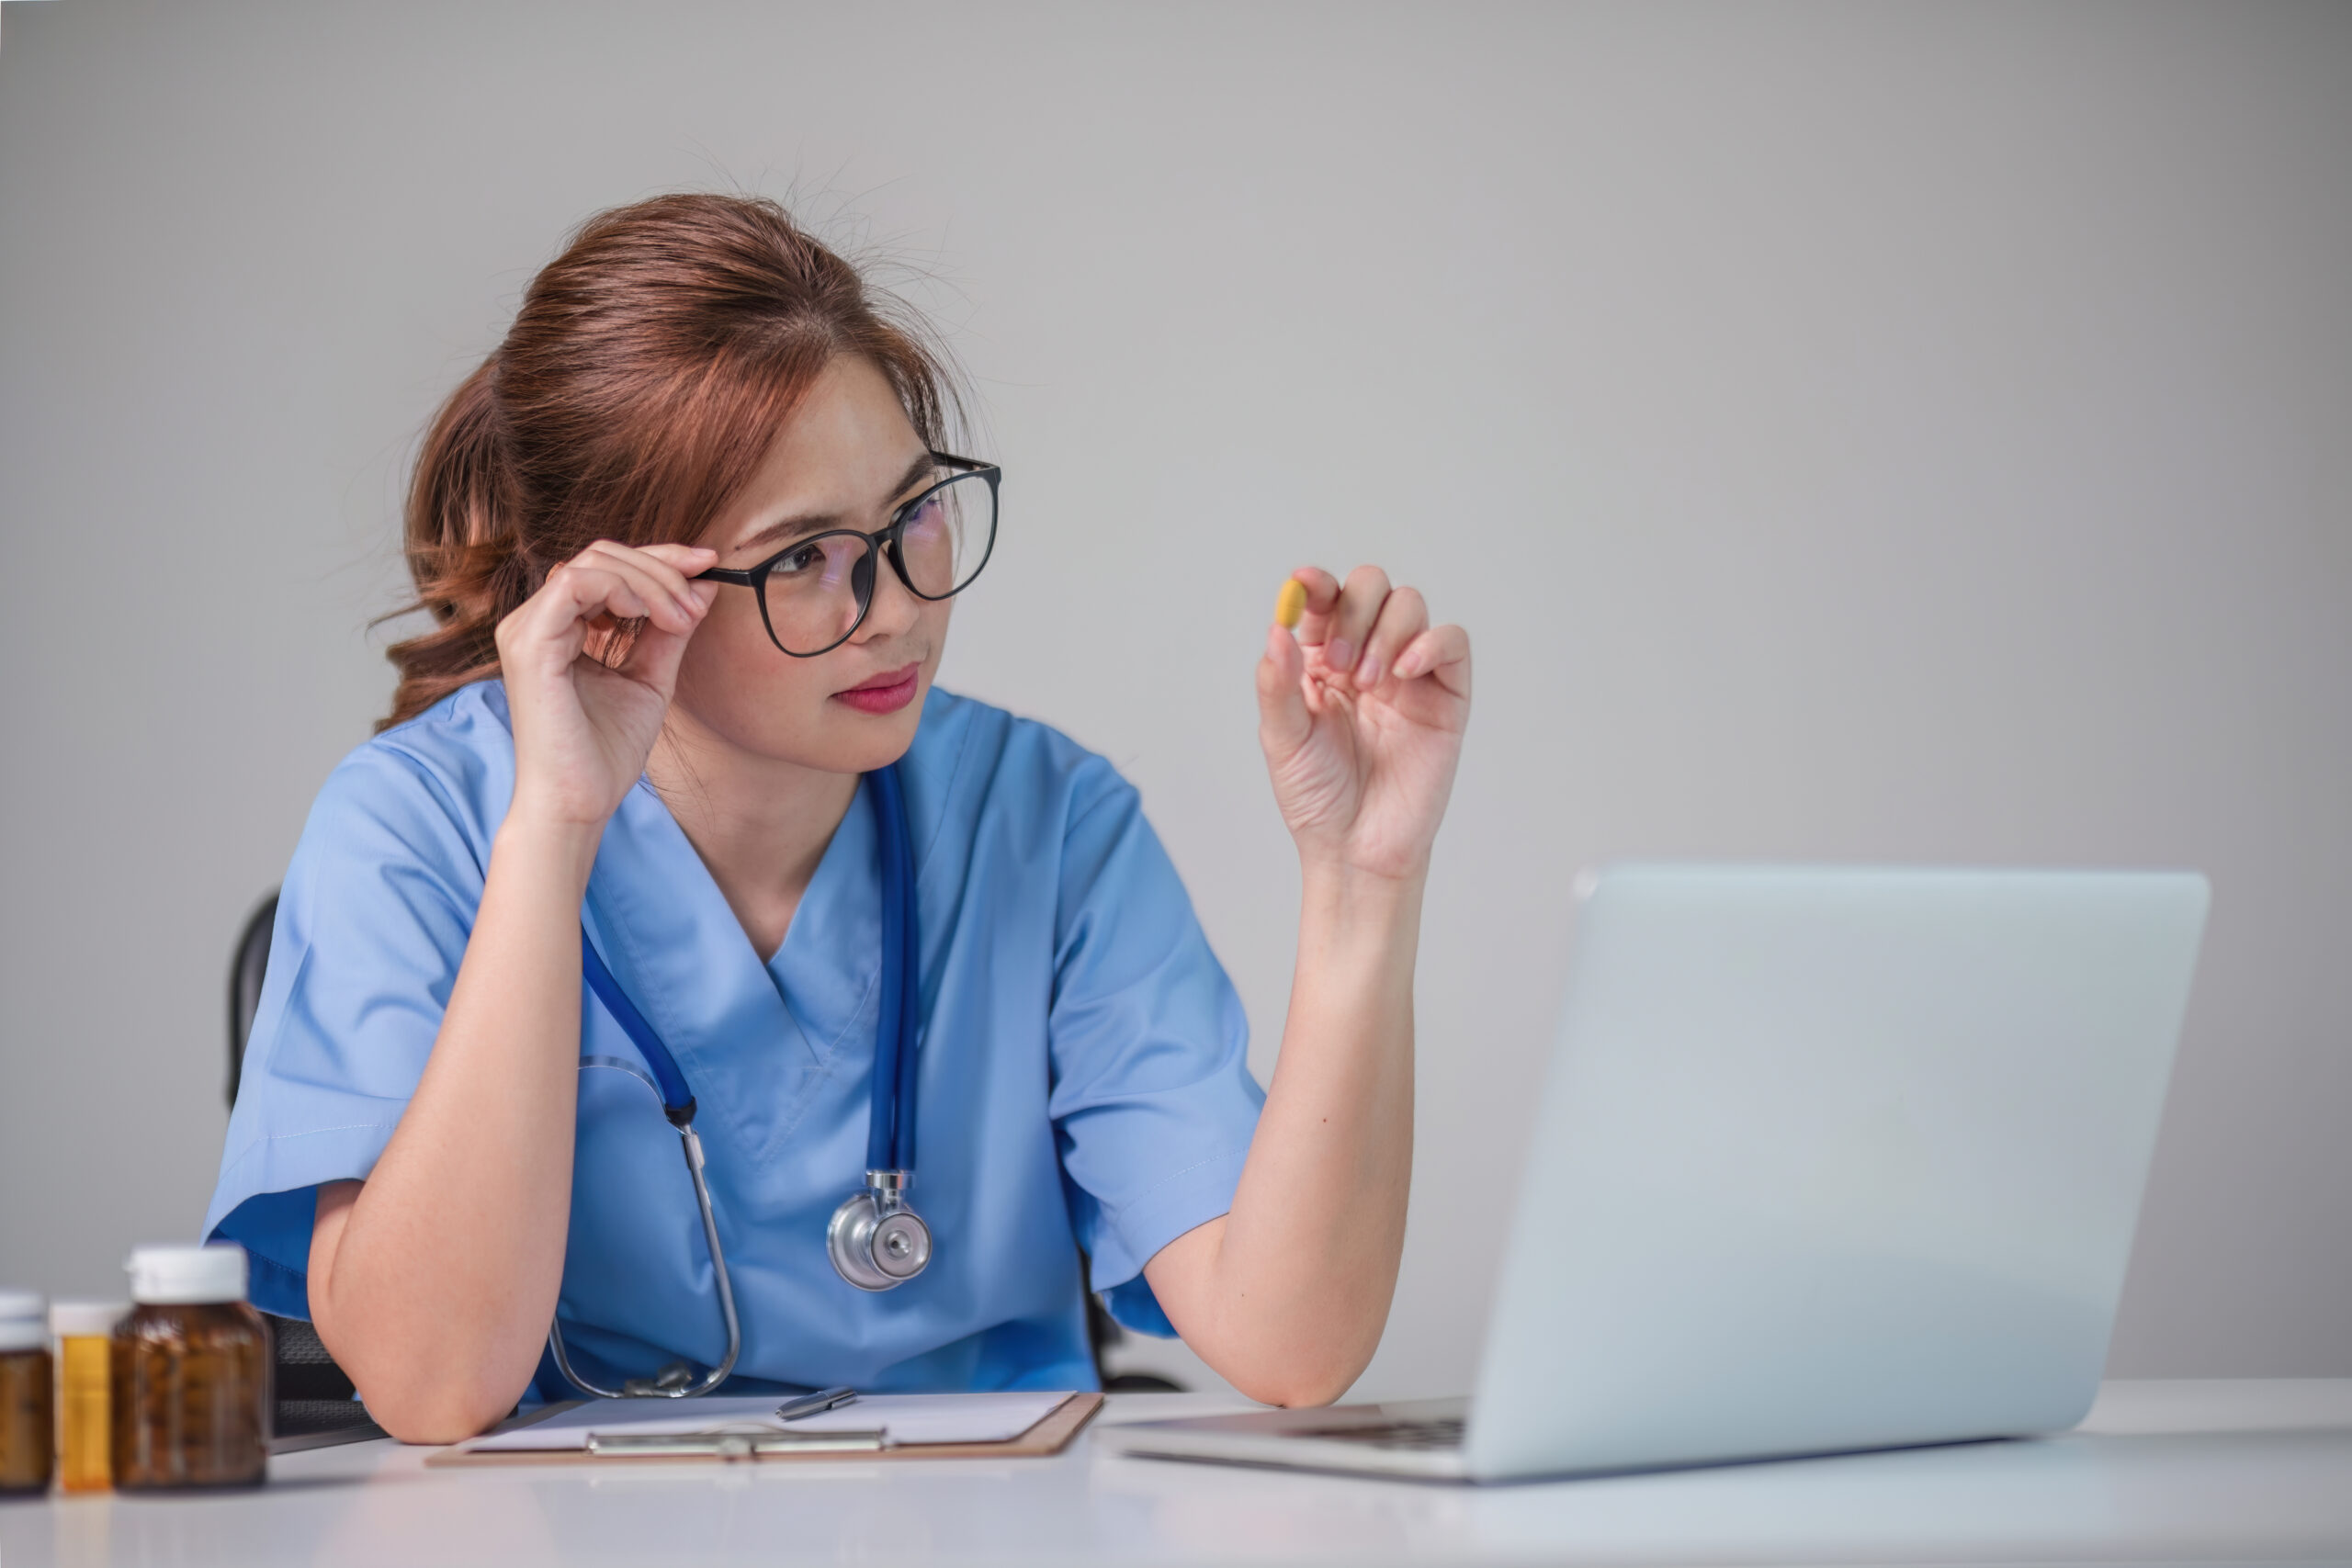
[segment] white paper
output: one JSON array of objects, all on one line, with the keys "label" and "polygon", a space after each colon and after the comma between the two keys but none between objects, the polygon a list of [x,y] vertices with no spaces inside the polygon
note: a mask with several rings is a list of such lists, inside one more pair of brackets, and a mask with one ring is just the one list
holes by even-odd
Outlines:
[{"label": "white paper", "polygon": [[648,1400],[597,1400],[523,1428],[474,1440],[467,1451],[559,1451],[585,1450],[590,1432],[665,1435],[710,1432],[717,1429],[809,1432],[884,1430],[891,1445],[1009,1441],[1027,1431],[1069,1396],[1067,1392],[862,1395],[845,1406],[786,1422],[775,1419],[775,1411],[789,1395],[708,1397],[686,1401]]}]

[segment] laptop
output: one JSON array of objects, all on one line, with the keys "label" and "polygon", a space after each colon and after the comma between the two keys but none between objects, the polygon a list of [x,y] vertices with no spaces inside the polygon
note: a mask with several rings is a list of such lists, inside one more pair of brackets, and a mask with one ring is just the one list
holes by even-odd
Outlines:
[{"label": "laptop", "polygon": [[1098,1440],[1127,1454],[1476,1482],[1605,1472],[2030,1435],[2070,1428],[2088,1411],[2101,1375],[2210,899],[2207,882],[2193,873],[1625,865],[1582,877],[1564,1006],[1472,1397],[1144,1422],[1101,1429]]}]

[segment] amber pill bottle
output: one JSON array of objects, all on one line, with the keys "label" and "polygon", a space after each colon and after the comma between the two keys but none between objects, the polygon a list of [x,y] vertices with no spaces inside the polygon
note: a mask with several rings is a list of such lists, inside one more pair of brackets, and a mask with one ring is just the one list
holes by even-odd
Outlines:
[{"label": "amber pill bottle", "polygon": [[49,1347],[44,1301],[39,1294],[17,1291],[0,1291],[0,1494],[46,1490],[53,1464],[52,1361]]},{"label": "amber pill bottle", "polygon": [[235,1246],[141,1247],[129,1261],[133,1309],[112,1333],[110,1393],[114,1485],[125,1491],[256,1485],[266,1478],[270,1426],[271,1354],[268,1329],[246,1300],[246,1258]]}]

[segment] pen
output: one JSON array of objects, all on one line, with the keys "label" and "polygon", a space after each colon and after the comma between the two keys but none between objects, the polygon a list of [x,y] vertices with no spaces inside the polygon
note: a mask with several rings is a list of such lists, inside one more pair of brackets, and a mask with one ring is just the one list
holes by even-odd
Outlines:
[{"label": "pen", "polygon": [[844,1385],[821,1390],[791,1399],[779,1405],[775,1413],[775,1419],[787,1421],[837,1408],[857,1399],[855,1390]]}]

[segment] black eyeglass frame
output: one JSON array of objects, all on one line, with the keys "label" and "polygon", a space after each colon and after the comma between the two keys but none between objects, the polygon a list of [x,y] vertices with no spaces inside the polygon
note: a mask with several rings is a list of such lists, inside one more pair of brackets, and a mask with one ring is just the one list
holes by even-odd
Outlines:
[{"label": "black eyeglass frame", "polygon": [[[883,557],[910,593],[927,602],[943,602],[970,586],[991,558],[1001,508],[1001,467],[934,450],[928,454],[934,462],[965,469],[922,490],[898,507],[887,527],[871,534],[853,529],[832,529],[797,537],[771,556],[746,569],[714,567],[697,574],[690,581],[709,581],[751,588],[754,592],[770,641],[789,658],[816,658],[831,651],[854,637],[869,614],[875,599],[873,575],[869,570],[867,592],[851,626],[832,643],[810,652],[797,652],[784,646],[774,628],[765,596],[767,575],[779,561],[827,537],[843,536],[860,539],[870,554]],[[990,532],[981,558],[963,581],[941,595],[924,594],[912,581],[899,550],[904,526],[921,504],[940,491],[978,475],[985,480],[990,492]]]}]

